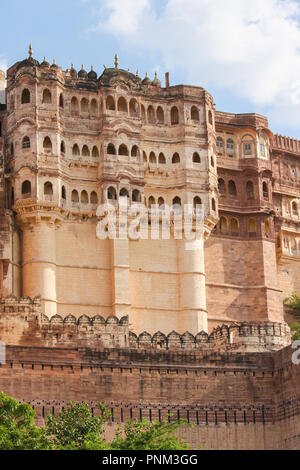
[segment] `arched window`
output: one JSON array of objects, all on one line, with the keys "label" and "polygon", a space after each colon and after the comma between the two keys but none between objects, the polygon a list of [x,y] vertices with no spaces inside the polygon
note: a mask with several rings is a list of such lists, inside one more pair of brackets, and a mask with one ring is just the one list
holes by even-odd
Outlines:
[{"label": "arched window", "polygon": [[219,179],[218,180],[218,190],[220,195],[225,195],[226,193],[226,189],[224,180],[221,178]]},{"label": "arched window", "polygon": [[237,194],[236,186],[234,181],[230,180],[228,184],[228,191],[231,196],[236,196]]},{"label": "arched window", "polygon": [[78,101],[76,97],[72,97],[71,102],[71,112],[77,113],[79,110],[79,106]]},{"label": "arched window", "polygon": [[145,121],[146,120],[146,116],[145,109],[144,105],[141,105],[141,115],[142,121]]},{"label": "arched window", "polygon": [[83,190],[81,193],[81,195],[80,199],[82,204],[88,204],[88,195],[87,191]]},{"label": "arched window", "polygon": [[120,97],[118,100],[118,111],[126,113],[128,112],[127,107],[127,103],[124,97]]},{"label": "arched window", "polygon": [[193,163],[197,163],[200,164],[201,162],[201,160],[199,154],[196,152],[194,152],[193,157]]},{"label": "arched window", "polygon": [[133,189],[132,196],[132,201],[135,202],[141,202],[141,197],[140,190],[139,192],[136,188],[134,191]]},{"label": "arched window", "polygon": [[156,156],[154,152],[151,152],[149,156],[149,161],[151,164],[155,164],[157,163]]},{"label": "arched window", "polygon": [[138,115],[138,103],[136,99],[131,99],[129,104],[129,108],[130,116],[133,117],[137,117]]},{"label": "arched window", "polygon": [[224,143],[222,138],[221,137],[217,137],[216,144],[218,153],[223,153],[224,147]]},{"label": "arched window", "polygon": [[66,191],[65,186],[62,186],[61,191],[61,198],[64,200],[66,200]]},{"label": "arched window", "polygon": [[80,154],[80,150],[78,145],[76,144],[74,144],[72,150],[72,155],[75,156],[79,156]]},{"label": "arched window", "polygon": [[165,154],[161,153],[159,155],[159,164],[163,164],[162,165],[166,164],[166,160],[164,155]]},{"label": "arched window", "polygon": [[121,196],[119,197],[125,197],[129,198],[129,193],[127,189],[126,188],[122,188],[120,191],[119,195]]},{"label": "arched window", "polygon": [[63,108],[64,107],[64,103],[63,94],[61,93],[59,97],[59,107]]},{"label": "arched window", "polygon": [[115,101],[113,97],[112,96],[108,96],[106,100],[106,109],[109,110],[115,110]]},{"label": "arched window", "polygon": [[248,224],[248,232],[250,236],[255,236],[256,234],[256,223],[255,219],[249,219]]},{"label": "arched window", "polygon": [[211,156],[211,165],[214,169],[215,165],[215,164],[213,156]]},{"label": "arched window", "polygon": [[65,145],[64,141],[61,141],[60,148],[61,154],[65,154]]},{"label": "arched window", "polygon": [[138,146],[134,145],[131,150],[131,156],[134,157],[138,157],[140,156],[140,152]]},{"label": "arched window", "polygon": [[263,195],[264,199],[269,199],[269,197],[268,186],[266,182],[263,182]]},{"label": "arched window", "polygon": [[239,224],[237,219],[233,218],[231,220],[230,226],[231,230],[231,234],[234,235],[238,235],[239,233]]},{"label": "arched window", "polygon": [[119,155],[126,156],[130,155],[129,154],[129,152],[127,146],[125,144],[121,144],[119,147]]},{"label": "arched window", "polygon": [[191,111],[191,119],[194,121],[199,121],[199,111],[197,107],[196,106],[192,106]]},{"label": "arched window", "polygon": [[179,124],[179,114],[178,109],[175,105],[173,108],[172,106],[171,113],[171,123],[172,125]]},{"label": "arched window", "polygon": [[86,98],[82,98],[81,101],[81,112],[86,113],[89,111],[89,104],[87,99]]},{"label": "arched window", "polygon": [[174,153],[173,157],[172,158],[172,164],[175,164],[180,163],[180,157],[178,153]]},{"label": "arched window", "polygon": [[193,202],[193,206],[195,210],[198,207],[196,206],[201,206],[202,204],[201,198],[199,196],[195,196],[197,197],[194,197]]},{"label": "arched window", "polygon": [[108,143],[107,150],[107,154],[111,155],[115,155],[116,153],[115,147],[111,142],[109,145]]},{"label": "arched window", "polygon": [[254,186],[252,181],[248,181],[246,185],[246,189],[247,199],[252,200],[250,199],[254,199]]},{"label": "arched window", "polygon": [[98,113],[98,104],[96,99],[92,99],[91,102],[91,114],[93,115],[97,115]]},{"label": "arched window", "polygon": [[91,191],[90,200],[91,204],[98,204],[98,197],[96,192],[94,190],[92,193]]},{"label": "arched window", "polygon": [[156,113],[156,117],[158,124],[163,124],[164,122],[164,112],[162,108],[162,107],[159,106],[157,109]]},{"label": "arched window", "polygon": [[107,191],[107,199],[112,200],[116,200],[117,198],[117,196],[116,191],[114,187],[109,187]]},{"label": "arched window", "polygon": [[147,113],[148,122],[151,123],[155,123],[155,114],[153,106],[150,105],[148,108]]},{"label": "arched window", "polygon": [[163,209],[165,204],[164,199],[161,197],[159,197],[158,200],[158,204],[161,209]]},{"label": "arched window", "polygon": [[51,104],[52,100],[52,96],[50,90],[48,89],[44,89],[43,92],[42,103],[45,104]]},{"label": "arched window", "polygon": [[227,155],[229,156],[233,156],[234,152],[234,143],[233,139],[227,139],[226,145],[227,151]]},{"label": "arched window", "polygon": [[27,149],[30,148],[30,140],[28,136],[25,136],[22,141],[22,147],[23,149]]},{"label": "arched window", "polygon": [[79,196],[78,191],[74,189],[71,194],[71,199],[72,203],[79,203]]},{"label": "arched window", "polygon": [[242,140],[242,144],[243,152],[245,157],[250,157],[253,155],[254,143],[253,137],[250,135],[245,135]]},{"label": "arched window", "polygon": [[84,145],[82,149],[82,156],[87,157],[91,156],[90,155],[90,153],[89,149],[87,145]]},{"label": "arched window", "polygon": [[180,206],[181,208],[181,201],[180,197],[176,196],[177,197],[173,198],[172,203],[173,206]]},{"label": "arched window", "polygon": [[92,157],[95,158],[99,158],[99,151],[97,146],[94,146],[92,150]]},{"label": "arched window", "polygon": [[212,200],[212,209],[215,213],[216,209],[216,202],[214,198]]},{"label": "arched window", "polygon": [[208,116],[208,121],[211,126],[213,125],[213,116],[211,111],[209,109]]},{"label": "arched window", "polygon": [[299,213],[298,210],[298,206],[297,202],[294,201],[292,204],[292,212],[293,216],[294,216],[298,217]]},{"label": "arched window", "polygon": [[228,232],[228,222],[226,218],[222,216],[220,219],[220,232],[223,234],[227,234]]},{"label": "arched window", "polygon": [[152,196],[150,196],[148,200],[148,208],[152,209],[151,208],[154,204],[155,206],[155,198]]},{"label": "arched window", "polygon": [[22,190],[22,195],[26,195],[31,194],[31,182],[27,180],[22,183],[22,187],[21,192]]},{"label": "arched window", "polygon": [[44,185],[44,195],[48,195],[52,196],[53,194],[53,186],[51,182],[46,182]]},{"label": "arched window", "polygon": [[52,144],[51,140],[48,136],[44,138],[43,144],[43,148],[47,150],[51,150],[52,148]]},{"label": "arched window", "polygon": [[28,89],[26,88],[24,89],[23,89],[21,97],[21,104],[25,104],[30,103],[30,93]]}]

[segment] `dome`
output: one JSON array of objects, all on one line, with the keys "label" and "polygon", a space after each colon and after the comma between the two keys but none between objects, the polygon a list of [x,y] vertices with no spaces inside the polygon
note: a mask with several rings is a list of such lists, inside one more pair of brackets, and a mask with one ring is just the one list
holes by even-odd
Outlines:
[{"label": "dome", "polygon": [[77,71],[75,69],[73,64],[71,64],[70,75],[73,79],[76,79],[77,77]]},{"label": "dome", "polygon": [[53,68],[58,68],[57,64],[56,63],[54,58],[53,60],[53,64],[50,66]]},{"label": "dome", "polygon": [[92,65],[91,68],[91,69],[89,73],[88,74],[88,78],[91,80],[97,80],[97,74],[94,70]]},{"label": "dome", "polygon": [[44,59],[42,63],[41,62],[40,66],[45,67],[50,67],[50,66],[49,62],[46,61],[46,57],[44,57]]},{"label": "dome", "polygon": [[142,82],[143,85],[150,85],[151,83],[151,81],[149,77],[148,76],[147,72],[146,72],[144,80]]},{"label": "dome", "polygon": [[78,77],[82,79],[83,79],[87,78],[87,73],[84,69],[83,64],[82,67],[80,71],[78,73]]},{"label": "dome", "polygon": [[161,87],[161,82],[157,77],[157,72],[155,72],[155,78],[152,82],[153,87],[154,86]]}]

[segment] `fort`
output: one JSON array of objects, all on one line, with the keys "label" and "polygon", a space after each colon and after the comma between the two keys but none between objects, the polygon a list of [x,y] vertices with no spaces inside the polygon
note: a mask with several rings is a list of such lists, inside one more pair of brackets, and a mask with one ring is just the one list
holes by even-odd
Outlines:
[{"label": "fort", "polygon": [[[164,87],[156,75],[153,80],[120,68],[116,55],[114,67],[105,69],[99,77],[95,71],[68,69],[34,59],[31,46],[28,57],[0,73],[0,340],[6,344],[6,363],[0,366],[0,389],[35,407],[38,422],[42,424],[47,412],[55,413],[69,401],[87,401],[94,409],[98,401],[105,401],[112,412],[110,429],[130,418],[169,419],[185,418],[195,426],[179,431],[194,448],[221,449],[300,449],[300,367],[294,362],[289,325],[292,317],[284,312],[283,299],[295,291],[300,292],[300,141],[271,133],[266,117],[256,114],[234,114],[218,111],[210,94],[200,86],[172,85],[167,72]],[[194,249],[189,251],[186,240],[176,238],[172,219],[170,240],[99,239],[96,235],[98,205],[109,203],[119,210],[119,197],[127,198],[128,206],[139,201],[150,209],[153,205],[202,206],[204,211],[204,235]]]}]

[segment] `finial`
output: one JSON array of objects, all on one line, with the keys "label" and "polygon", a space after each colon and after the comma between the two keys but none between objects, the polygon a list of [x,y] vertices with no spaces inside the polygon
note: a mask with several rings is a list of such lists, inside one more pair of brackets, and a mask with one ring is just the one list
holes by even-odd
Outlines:
[{"label": "finial", "polygon": [[30,44],[29,47],[29,52],[28,50],[29,56],[30,57],[32,57],[33,50],[32,49],[32,44]]},{"label": "finial", "polygon": [[136,77],[139,77],[139,73],[137,69],[136,73]]},{"label": "finial", "polygon": [[93,65],[91,65],[91,71],[95,70],[93,69]]},{"label": "finial", "polygon": [[157,72],[155,72],[155,80],[157,80]]},{"label": "finial", "polygon": [[148,72],[145,72],[145,78],[148,78]]},{"label": "finial", "polygon": [[115,61],[114,65],[115,63],[115,68],[118,68],[119,64],[118,60],[118,56],[119,55],[115,54]]},{"label": "finial", "polygon": [[84,65],[82,63],[81,68],[81,70],[84,70]]},{"label": "finial", "polygon": [[56,65],[56,62],[54,58],[53,61],[53,65]]}]

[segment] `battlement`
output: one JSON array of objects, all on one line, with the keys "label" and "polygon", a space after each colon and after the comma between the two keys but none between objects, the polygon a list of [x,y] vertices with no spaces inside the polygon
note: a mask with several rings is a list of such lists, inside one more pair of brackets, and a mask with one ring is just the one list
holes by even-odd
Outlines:
[{"label": "battlement", "polygon": [[300,154],[300,140],[298,140],[293,138],[282,136],[278,134],[274,134],[273,148],[276,149],[284,150],[290,152],[298,154]]},{"label": "battlement", "polygon": [[288,325],[279,323],[248,323],[225,325],[216,328],[209,334],[203,331],[196,335],[186,332],[182,335],[174,331],[167,335],[159,332],[152,335],[145,331],[138,336],[131,330],[128,315],[121,318],[114,316],[104,317],[100,315],[91,316],[83,315],[78,318],[71,314],[64,317],[57,315],[49,318],[41,312],[40,299],[36,298],[23,297],[19,300],[15,297],[10,296],[2,300],[1,304],[0,325],[0,339],[9,345],[53,347],[57,348],[66,347],[89,347],[100,350],[104,348],[125,348],[143,350],[183,350],[194,351],[234,350],[252,352],[278,350],[290,344],[290,331]]}]

